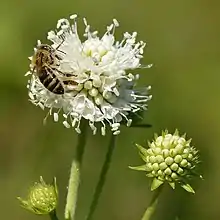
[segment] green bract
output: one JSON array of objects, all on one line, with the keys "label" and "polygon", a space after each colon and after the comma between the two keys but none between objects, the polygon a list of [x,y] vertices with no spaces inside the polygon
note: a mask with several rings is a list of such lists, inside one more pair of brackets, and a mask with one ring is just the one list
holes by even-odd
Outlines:
[{"label": "green bract", "polygon": [[23,198],[18,197],[22,207],[28,210],[33,212],[33,213],[42,215],[44,214],[48,214],[55,210],[55,209],[57,205],[58,198],[58,194],[56,182],[56,180],[54,177],[54,183],[51,185],[45,183],[42,177],[40,177],[40,181],[39,183],[37,182],[30,188],[29,193],[26,200],[21,199]]},{"label": "green bract", "polygon": [[140,166],[134,167],[129,167],[132,169],[147,172],[147,176],[153,178],[151,186],[151,190],[154,190],[167,181],[174,190],[175,187],[175,183],[179,183],[187,192],[196,193],[187,181],[192,177],[198,175],[195,170],[196,167],[199,162],[198,157],[199,159],[198,152],[194,147],[190,145],[191,140],[186,140],[184,135],[180,137],[177,129],[173,135],[168,133],[167,129],[166,131],[162,132],[162,136],[155,135],[155,140],[148,144],[148,150],[137,144],[141,158],[145,161],[145,164]]}]

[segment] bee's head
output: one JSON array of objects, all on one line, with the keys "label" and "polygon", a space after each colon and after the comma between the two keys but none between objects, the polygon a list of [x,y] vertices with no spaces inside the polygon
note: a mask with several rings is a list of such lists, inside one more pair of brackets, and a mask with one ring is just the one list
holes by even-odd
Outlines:
[{"label": "bee's head", "polygon": [[42,44],[38,46],[37,49],[50,51],[52,49],[50,45],[44,44]]}]

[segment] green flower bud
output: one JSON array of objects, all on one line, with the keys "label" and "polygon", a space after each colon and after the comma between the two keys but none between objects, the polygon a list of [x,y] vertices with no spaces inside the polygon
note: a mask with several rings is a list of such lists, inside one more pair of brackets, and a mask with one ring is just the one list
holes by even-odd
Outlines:
[{"label": "green flower bud", "polygon": [[154,171],[158,171],[159,170],[159,166],[158,163],[154,163],[152,166]]},{"label": "green flower bud", "polygon": [[18,197],[18,201],[19,200],[22,207],[36,214],[45,215],[43,214],[48,214],[55,210],[57,206],[58,198],[58,193],[57,188],[56,181],[55,177],[52,185],[50,185],[45,183],[42,177],[40,177],[40,182],[37,182],[30,188],[29,193],[26,200],[21,199],[23,198]]},{"label": "green flower bud", "polygon": [[182,160],[182,156],[180,155],[176,155],[174,158],[174,160],[176,163],[180,163]]},{"label": "green flower bud", "polygon": [[171,187],[175,189],[175,184],[179,183],[186,191],[194,193],[194,191],[188,182],[190,177],[197,175],[195,171],[199,162],[198,157],[199,159],[198,152],[191,144],[191,140],[186,140],[185,135],[181,137],[176,129],[175,134],[169,134],[168,131],[164,131],[161,136],[155,135],[155,139],[151,142],[148,143],[148,149],[145,148],[137,144],[141,156],[145,163],[144,165],[136,167],[130,167],[131,169],[143,171],[147,172],[147,177],[153,177],[151,188],[153,190],[157,188],[165,182],[168,182]]},{"label": "green flower bud", "polygon": [[156,156],[156,160],[158,163],[162,163],[164,160],[163,156],[162,155],[158,155]]},{"label": "green flower bud", "polygon": [[165,161],[168,166],[173,164],[174,159],[171,157],[167,157],[165,160]]},{"label": "green flower bud", "polygon": [[177,163],[173,163],[170,167],[173,171],[177,171],[179,167]]},{"label": "green flower bud", "polygon": [[161,162],[159,166],[161,170],[163,170],[167,168],[168,167],[166,163],[164,162],[162,162],[162,164]]},{"label": "green flower bud", "polygon": [[167,169],[163,172],[167,175],[171,175],[172,173],[171,169],[168,167],[169,168],[165,168]]}]

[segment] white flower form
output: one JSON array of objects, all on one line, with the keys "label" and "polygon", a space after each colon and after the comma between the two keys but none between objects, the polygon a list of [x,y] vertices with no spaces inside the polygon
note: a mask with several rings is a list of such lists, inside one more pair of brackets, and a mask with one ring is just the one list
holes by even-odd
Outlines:
[{"label": "white flower form", "polygon": [[[59,72],[66,73],[73,75],[76,85],[69,86],[68,91],[63,94],[55,94],[46,89],[37,76],[30,71],[27,73],[32,75],[28,83],[29,95],[31,102],[43,109],[49,108],[49,115],[53,115],[54,121],[58,121],[60,112],[63,112],[63,125],[68,128],[73,127],[80,134],[80,122],[83,118],[89,121],[89,123],[94,135],[97,132],[96,123],[101,121],[102,125],[101,130],[103,136],[106,132],[106,124],[110,124],[112,132],[116,135],[120,133],[119,128],[124,118],[127,122],[128,127],[132,121],[128,114],[147,109],[147,101],[152,98],[148,94],[149,86],[138,90],[134,88],[136,82],[139,76],[126,71],[142,67],[140,63],[145,45],[144,41],[136,42],[137,32],[130,34],[126,32],[121,42],[115,41],[114,34],[115,28],[119,26],[117,20],[113,19],[113,23],[108,27],[104,35],[100,39],[97,35],[98,31],[92,32],[85,18],[83,19],[85,26],[85,41],[81,41],[77,32],[77,23],[76,21],[77,15],[73,15],[69,17],[72,22],[67,19],[60,19],[57,23],[57,30],[48,32],[48,39],[53,42],[51,46],[55,49],[59,46],[59,50],[56,51],[62,59],[59,62]],[[147,68],[152,65],[148,65]]]}]

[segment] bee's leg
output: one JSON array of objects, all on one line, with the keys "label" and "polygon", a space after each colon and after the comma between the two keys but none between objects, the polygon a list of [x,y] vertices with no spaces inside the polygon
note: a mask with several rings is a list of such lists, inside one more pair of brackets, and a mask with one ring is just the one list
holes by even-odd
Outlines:
[{"label": "bee's leg", "polygon": [[[59,49],[59,48],[63,43],[65,40],[64,38],[59,45],[55,48],[55,50],[60,52],[64,54],[66,54],[66,53],[60,50]],[[60,59],[59,56],[58,59]]]},{"label": "bee's leg", "polygon": [[55,50],[58,50],[61,45],[62,45],[65,40],[64,38],[58,46],[57,46]]},{"label": "bee's leg", "polygon": [[[63,88],[65,85],[63,82],[62,77],[62,75],[59,75],[63,73],[55,68],[53,69],[52,67],[51,70],[54,70],[52,72],[59,81],[61,84]],[[54,76],[53,77],[54,79]]]},{"label": "bee's leg", "polygon": [[63,81],[75,81],[76,80],[76,76],[73,75],[69,73],[64,73],[60,71],[58,71],[60,74],[59,78]]}]

